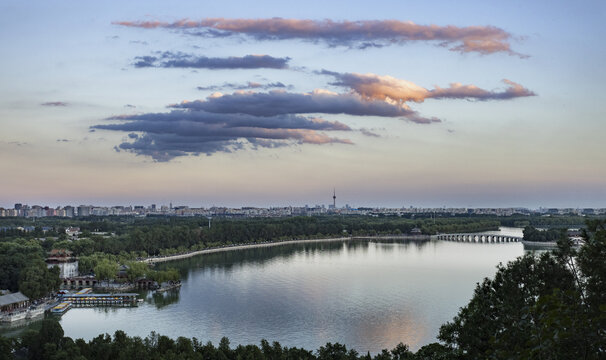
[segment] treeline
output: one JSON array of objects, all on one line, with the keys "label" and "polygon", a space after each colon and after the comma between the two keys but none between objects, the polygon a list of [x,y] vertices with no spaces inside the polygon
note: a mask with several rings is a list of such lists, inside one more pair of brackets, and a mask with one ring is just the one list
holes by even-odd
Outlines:
[{"label": "treeline", "polygon": [[301,360],[404,360],[445,359],[451,351],[444,346],[436,343],[425,346],[414,353],[405,345],[400,344],[390,351],[384,350],[373,357],[369,354],[361,355],[355,350],[338,343],[328,343],[315,351],[294,347],[283,346],[277,342],[270,343],[262,339],[259,345],[239,345],[232,348],[228,339],[224,337],[216,347],[211,342],[203,343],[195,338],[180,337],[175,340],[165,336],[154,333],[145,338],[127,336],[123,331],[117,330],[112,337],[107,334],[98,336],[87,342],[82,339],[74,340],[65,336],[60,324],[54,320],[44,320],[39,331],[30,331],[18,339],[9,339],[0,337],[0,360],[17,359],[30,359],[35,360],[56,359],[95,360],[99,359],[126,360],[205,360],[217,359],[226,360],[239,360],[243,359],[260,360],[294,359]]},{"label": "treeline", "polygon": [[25,295],[32,299],[37,299],[45,296],[58,289],[60,284],[59,271],[57,267],[48,268],[44,260],[45,253],[38,241],[32,240],[19,239],[9,242],[0,242],[0,289],[7,289],[13,292],[20,291]]},{"label": "treeline", "polygon": [[523,240],[531,242],[554,242],[558,241],[561,237],[566,237],[566,229],[553,229],[539,230],[531,226],[526,226],[523,231]]},{"label": "treeline", "polygon": [[[83,233],[77,241],[60,236],[56,238],[48,237],[40,245],[46,250],[64,248],[71,250],[77,256],[87,256],[97,252],[117,255],[133,253],[148,255],[159,255],[165,249],[178,249],[182,251],[203,249],[207,247],[243,243],[310,238],[349,236],[361,236],[387,234],[409,234],[415,226],[425,234],[433,234],[437,232],[464,232],[496,230],[500,224],[497,219],[469,218],[410,219],[394,217],[384,217],[378,218],[358,216],[319,216],[313,217],[223,219],[212,220],[210,229],[206,218],[153,217],[149,218],[119,218],[107,217],[87,225],[89,229],[99,232],[104,231],[112,234],[105,235]],[[7,237],[3,241],[11,241]]]}]

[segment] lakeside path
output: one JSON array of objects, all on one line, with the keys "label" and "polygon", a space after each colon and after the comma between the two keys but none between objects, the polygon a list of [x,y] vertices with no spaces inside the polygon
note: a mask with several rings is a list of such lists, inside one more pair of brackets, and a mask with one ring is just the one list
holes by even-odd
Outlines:
[{"label": "lakeside path", "polygon": [[310,239],[301,239],[278,241],[271,241],[260,243],[244,244],[213,248],[172,255],[151,257],[139,261],[151,264],[165,262],[187,258],[199,255],[206,254],[228,251],[262,247],[268,247],[299,243],[312,242],[343,241],[348,241],[354,239],[400,239],[423,240],[429,239],[429,237],[417,236],[395,235],[397,236],[368,236],[346,237],[332,238]]},{"label": "lakeside path", "polygon": [[150,257],[140,261],[151,264],[182,259],[204,254],[207,254],[220,252],[237,250],[262,247],[269,247],[295,243],[312,242],[339,241],[350,240],[353,238],[351,237],[342,237],[338,238],[307,239],[288,240],[259,243],[246,244],[225,246],[201,250],[180,254],[165,256]]}]

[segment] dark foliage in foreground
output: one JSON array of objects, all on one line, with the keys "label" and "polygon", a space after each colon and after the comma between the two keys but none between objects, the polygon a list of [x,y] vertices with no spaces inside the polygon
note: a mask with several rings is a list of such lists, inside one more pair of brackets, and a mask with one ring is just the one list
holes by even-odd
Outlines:
[{"label": "dark foliage in foreground", "polygon": [[[88,342],[81,339],[74,340],[64,336],[63,330],[58,322],[45,319],[39,332],[31,331],[25,334],[19,342],[0,337],[0,360],[18,358],[37,360],[50,359],[72,359],[79,360],[92,359],[117,360],[178,359],[205,360],[215,359],[228,360],[253,359],[257,360],[272,359],[341,359],[345,360],[366,359],[387,360],[412,359],[448,359],[449,349],[437,343],[423,347],[415,354],[402,344],[390,351],[384,350],[372,358],[369,354],[361,355],[354,350],[348,350],[345,345],[328,343],[314,352],[300,348],[283,346],[276,342],[271,344],[263,339],[259,345],[242,345],[232,348],[227,338],[222,338],[217,347],[209,342],[204,344],[193,338],[180,337],[174,340],[168,337],[153,333],[144,339],[128,336],[122,331],[116,331],[113,337],[106,334],[100,335]],[[11,348],[16,348],[15,354],[11,354]]]}]

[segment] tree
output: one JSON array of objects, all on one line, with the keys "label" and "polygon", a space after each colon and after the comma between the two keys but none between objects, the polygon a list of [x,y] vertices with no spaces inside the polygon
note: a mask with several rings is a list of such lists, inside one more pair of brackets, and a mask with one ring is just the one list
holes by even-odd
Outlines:
[{"label": "tree", "polygon": [[141,262],[132,261],[127,263],[128,268],[127,268],[126,272],[128,279],[130,282],[134,282],[137,278],[140,278],[146,275],[149,271],[149,267],[146,263]]},{"label": "tree", "polygon": [[103,259],[97,263],[94,269],[97,279],[110,280],[115,278],[118,271],[118,265],[117,263],[107,259]]},{"label": "tree", "polygon": [[32,299],[37,299],[45,296],[50,292],[57,289],[60,285],[59,270],[56,266],[48,269],[45,262],[38,258],[39,259],[32,259],[28,265],[20,271],[19,282],[19,290],[25,295]]},{"label": "tree", "polygon": [[0,360],[6,360],[13,359],[12,350],[13,352],[13,343],[11,339],[0,336]]}]

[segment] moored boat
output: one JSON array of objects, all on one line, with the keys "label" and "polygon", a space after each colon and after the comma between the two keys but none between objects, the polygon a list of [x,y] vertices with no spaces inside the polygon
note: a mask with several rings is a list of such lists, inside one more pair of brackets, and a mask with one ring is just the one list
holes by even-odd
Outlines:
[{"label": "moored boat", "polygon": [[71,302],[62,302],[51,309],[51,313],[56,314],[62,314],[64,313],[71,308],[72,304]]}]

